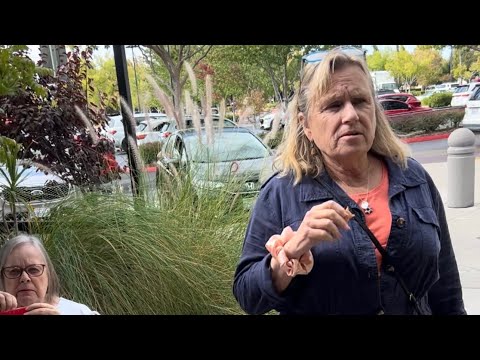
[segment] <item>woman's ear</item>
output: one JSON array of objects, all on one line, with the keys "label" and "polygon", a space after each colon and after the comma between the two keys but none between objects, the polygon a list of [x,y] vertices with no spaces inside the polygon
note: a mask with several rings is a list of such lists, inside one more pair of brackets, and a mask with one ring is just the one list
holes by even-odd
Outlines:
[{"label": "woman's ear", "polygon": [[313,141],[311,140],[313,139],[311,130],[309,129],[306,120],[306,118],[303,112],[299,112],[298,115],[298,119],[300,126],[303,126],[303,130],[305,134],[309,141]]}]

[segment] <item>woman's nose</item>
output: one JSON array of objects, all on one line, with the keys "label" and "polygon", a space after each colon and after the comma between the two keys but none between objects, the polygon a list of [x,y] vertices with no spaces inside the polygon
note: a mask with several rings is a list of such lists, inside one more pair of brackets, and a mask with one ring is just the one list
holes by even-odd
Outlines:
[{"label": "woman's nose", "polygon": [[344,122],[355,121],[359,119],[359,117],[355,108],[351,102],[349,101],[347,101],[344,105],[342,115],[342,122]]},{"label": "woman's nose", "polygon": [[31,280],[26,271],[24,270],[23,269],[21,276],[20,275],[20,280],[23,284],[23,282],[27,282],[31,281]]}]

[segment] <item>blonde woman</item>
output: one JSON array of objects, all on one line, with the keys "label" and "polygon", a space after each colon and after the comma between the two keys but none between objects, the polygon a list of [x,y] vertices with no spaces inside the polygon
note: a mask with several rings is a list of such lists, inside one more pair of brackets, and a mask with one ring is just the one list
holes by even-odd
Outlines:
[{"label": "blonde woman", "polygon": [[285,314],[465,314],[459,275],[441,198],[431,178],[421,165],[409,157],[405,148],[394,134],[375,96],[373,84],[361,52],[350,49],[330,51],[325,57],[306,56],[299,89],[289,107],[289,122],[276,162],[280,171],[264,184],[250,219],[240,260],[235,273],[233,289],[237,301],[248,314],[263,314],[273,309]]}]

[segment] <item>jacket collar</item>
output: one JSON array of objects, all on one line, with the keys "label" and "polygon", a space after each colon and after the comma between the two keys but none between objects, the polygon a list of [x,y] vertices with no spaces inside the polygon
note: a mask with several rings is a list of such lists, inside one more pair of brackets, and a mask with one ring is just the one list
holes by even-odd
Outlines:
[{"label": "jacket collar", "polygon": [[[414,187],[427,182],[415,160],[408,158],[408,169],[403,169],[389,158],[383,157],[387,167],[389,179],[389,198],[402,191],[407,187]],[[304,202],[333,199],[333,196],[329,190],[323,187],[311,176],[304,176],[299,184],[298,184],[300,192],[300,200]],[[328,185],[336,192],[335,196],[346,196],[345,192],[334,182],[325,170],[319,176],[320,179]]]}]

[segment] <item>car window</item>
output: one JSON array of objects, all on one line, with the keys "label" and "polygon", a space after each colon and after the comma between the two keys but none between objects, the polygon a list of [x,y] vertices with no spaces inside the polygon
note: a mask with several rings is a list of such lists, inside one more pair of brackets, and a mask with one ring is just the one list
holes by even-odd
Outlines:
[{"label": "car window", "polygon": [[480,100],[480,87],[476,89],[476,91],[470,100]]},{"label": "car window", "polygon": [[159,132],[163,132],[167,130],[165,129],[168,128],[168,123],[162,123],[153,128],[153,131]]},{"label": "car window", "polygon": [[197,136],[190,136],[185,139],[185,144],[190,154],[193,161],[206,163],[215,162],[225,162],[237,160],[246,160],[262,158],[269,156],[269,151],[261,141],[249,132],[224,132],[215,134],[215,139],[212,145],[207,146],[206,143],[205,133],[202,137],[202,142],[199,142]]},{"label": "car window", "polygon": [[408,110],[409,108],[409,106],[405,103],[403,103],[399,101],[384,101],[380,103],[383,106],[384,110],[396,110],[403,109]]},{"label": "car window", "polygon": [[172,158],[173,152],[173,147],[176,136],[172,136],[170,137],[169,137],[163,149],[163,155],[168,158]]},{"label": "car window", "polygon": [[136,129],[136,132],[142,132],[146,129],[147,125],[146,123],[142,123],[138,125]]},{"label": "car window", "polygon": [[455,89],[454,93],[457,93],[464,92],[468,91],[469,85],[462,85],[460,86],[459,86]]}]

